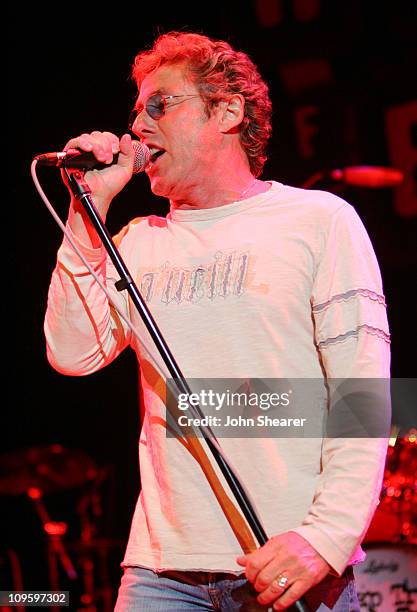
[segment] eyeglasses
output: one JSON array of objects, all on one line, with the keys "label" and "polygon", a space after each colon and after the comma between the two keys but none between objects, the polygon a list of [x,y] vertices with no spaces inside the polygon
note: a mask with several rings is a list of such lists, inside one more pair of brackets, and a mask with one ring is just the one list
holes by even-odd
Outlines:
[{"label": "eyeglasses", "polygon": [[[147,113],[152,119],[157,120],[161,119],[165,115],[167,103],[167,100],[178,98],[192,98],[199,97],[198,94],[171,95],[167,96],[157,93],[149,97],[144,107],[142,104],[130,112],[128,126],[131,130],[137,118],[142,112],[144,108]],[[178,104],[186,100],[181,100],[171,105]]]}]

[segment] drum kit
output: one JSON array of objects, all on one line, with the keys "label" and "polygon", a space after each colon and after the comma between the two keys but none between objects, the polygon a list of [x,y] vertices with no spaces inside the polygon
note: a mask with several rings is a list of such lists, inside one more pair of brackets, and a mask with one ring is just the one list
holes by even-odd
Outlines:
[{"label": "drum kit", "polygon": [[[70,609],[79,612],[113,612],[115,594],[109,574],[109,558],[112,552],[118,552],[115,566],[119,572],[121,541],[97,536],[98,526],[102,512],[101,493],[103,484],[109,476],[109,470],[98,466],[94,460],[81,450],[65,448],[58,444],[29,448],[0,455],[0,495],[26,500],[37,518],[35,522],[38,527],[37,537],[46,542],[44,551],[46,562],[38,558],[38,564],[46,570],[44,583],[33,586],[33,577],[26,577],[21,562],[22,555],[14,547],[0,548],[1,570],[7,566],[8,581],[0,580],[2,590],[37,591],[41,589],[52,591],[69,591],[71,599]],[[70,516],[69,520],[54,520],[50,515],[50,508],[58,495],[61,499],[69,491],[71,495],[70,508],[75,517]],[[33,548],[33,535],[30,534],[25,549]],[[25,526],[16,522],[16,530],[23,530]],[[22,604],[17,607],[18,612],[23,612],[26,607]],[[47,608],[57,612],[60,607],[52,605]]]},{"label": "drum kit", "polygon": [[370,612],[417,612],[417,430],[412,429],[404,436],[397,438],[395,428],[389,443],[379,504],[363,542],[363,547],[366,553],[366,560],[354,568],[361,609]]}]

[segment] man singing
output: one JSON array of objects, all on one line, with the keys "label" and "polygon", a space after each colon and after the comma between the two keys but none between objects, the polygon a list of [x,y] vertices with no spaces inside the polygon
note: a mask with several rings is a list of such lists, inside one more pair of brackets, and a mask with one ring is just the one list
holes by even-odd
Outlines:
[{"label": "man singing", "polygon": [[[260,180],[271,130],[269,90],[249,57],[226,43],[199,34],[171,32],[158,37],[152,49],[137,54],[132,72],[138,88],[130,129],[149,149],[152,157],[146,169],[152,192],[169,200],[168,216],[135,218],[115,238],[116,245],[186,379],[315,379],[325,384],[328,379],[389,378],[389,334],[380,273],[370,240],[353,207],[331,193],[298,189],[270,180]],[[257,545],[228,486],[201,439],[170,435],[165,402],[166,382],[152,342],[126,292],[115,289],[118,276],[81,204],[72,196],[66,229],[112,294],[112,304],[64,237],[50,287],[45,325],[48,357],[53,367],[66,375],[85,375],[106,366],[130,345],[138,357],[145,410],[139,449],[142,488],[133,518],[116,608],[117,612],[208,610],[284,610],[303,595],[311,610],[358,611],[359,607],[354,586],[352,566],[365,558],[360,545],[378,501],[387,444],[382,438],[253,436],[223,438],[220,444],[248,490],[270,540],[263,546]],[[66,146],[91,153],[107,167],[84,174],[97,208],[104,219],[114,197],[131,180],[134,155],[131,136],[97,131],[71,139]],[[128,316],[143,339],[139,341],[118,313]],[[320,408],[312,400],[310,412],[311,420],[324,418]]]}]

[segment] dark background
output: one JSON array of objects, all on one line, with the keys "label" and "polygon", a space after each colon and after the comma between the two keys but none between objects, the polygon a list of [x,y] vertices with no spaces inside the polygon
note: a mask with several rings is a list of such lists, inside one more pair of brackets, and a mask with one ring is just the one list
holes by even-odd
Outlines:
[{"label": "dark background", "polygon": [[[88,454],[104,472],[102,482],[96,485],[99,504],[89,508],[99,539],[92,553],[97,567],[99,554],[109,551],[109,559],[104,564],[114,591],[119,578],[119,567],[139,487],[137,441],[140,428],[136,363],[130,350],[104,370],[85,378],[65,377],[53,371],[46,361],[42,326],[49,281],[62,235],[34,188],[30,175],[30,164],[34,154],[62,149],[69,137],[96,129],[123,134],[135,94],[129,71],[137,51],[150,46],[158,33],[176,29],[198,31],[230,42],[250,55],[269,84],[274,111],[269,157],[263,177],[299,186],[315,172],[358,164],[392,166],[394,155],[385,123],[388,109],[416,100],[416,43],[417,20],[415,2],[380,3],[355,0],[343,3],[323,0],[240,1],[200,4],[154,3],[153,10],[138,3],[113,6],[90,5],[16,6],[10,10],[3,27],[8,39],[8,113],[2,117],[10,131],[14,154],[8,173],[11,178],[14,219],[4,227],[4,233],[11,236],[13,248],[6,253],[4,316],[5,339],[3,352],[8,394],[2,410],[2,451],[22,454],[24,449],[56,444],[72,450],[75,461],[79,450]],[[333,190],[355,206],[371,237],[381,267],[392,335],[392,374],[396,377],[416,377],[416,276],[417,162],[411,171],[414,214],[400,215],[394,189],[369,189],[343,186],[324,180],[316,187]],[[32,504],[24,495],[1,495],[2,514],[0,526],[0,588],[10,588],[10,549],[16,552],[21,562],[24,588],[49,588],[45,538]],[[67,485],[43,498],[52,519],[69,523],[65,542],[76,565],[80,569],[80,499],[91,500],[92,483],[72,487],[69,472]],[[111,209],[107,225],[113,234],[132,217],[152,212],[166,214],[167,203],[151,194],[145,174],[132,180]],[[56,170],[40,168],[38,174],[45,191],[64,220],[69,198]],[[313,132],[303,138],[296,125],[300,110],[311,107],[314,111],[306,127]],[[417,116],[408,131],[412,148],[417,146]],[[72,588],[60,569],[61,586],[82,592],[79,580]],[[96,590],[102,587],[104,573],[96,570]],[[0,470],[10,469],[3,459]],[[11,309],[9,297],[16,298]]]}]

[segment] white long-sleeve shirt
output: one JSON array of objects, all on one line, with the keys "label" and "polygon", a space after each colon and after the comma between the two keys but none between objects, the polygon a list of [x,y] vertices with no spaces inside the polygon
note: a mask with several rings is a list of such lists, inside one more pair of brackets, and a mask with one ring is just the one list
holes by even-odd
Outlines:
[{"label": "white long-sleeve shirt", "polygon": [[[134,220],[114,238],[121,254],[186,379],[310,379],[389,378],[389,333],[380,274],[370,240],[354,208],[339,198],[326,192],[301,190],[274,182],[266,193],[238,202],[209,209],[171,211],[166,218],[151,216]],[[48,357],[54,368],[67,375],[86,375],[106,365],[130,344],[138,356],[145,409],[139,449],[142,488],[134,514],[124,564],[146,566],[157,571],[172,569],[242,572],[234,559],[257,546],[238,510],[236,502],[202,439],[180,439],[167,435],[164,368],[138,314],[126,294],[113,288],[118,276],[104,250],[78,246],[105,281],[118,306],[128,314],[141,335],[142,343],[132,334],[64,238],[50,286],[45,324]],[[378,501],[386,451],[386,440],[377,438],[266,437],[247,436],[222,438],[218,440],[249,493],[269,537],[290,530],[300,533],[324,557],[337,573],[365,557],[360,545]],[[311,421],[323,419],[323,405],[311,401]]]}]

